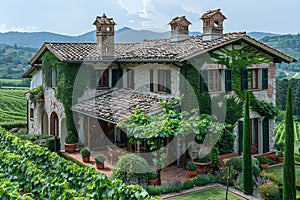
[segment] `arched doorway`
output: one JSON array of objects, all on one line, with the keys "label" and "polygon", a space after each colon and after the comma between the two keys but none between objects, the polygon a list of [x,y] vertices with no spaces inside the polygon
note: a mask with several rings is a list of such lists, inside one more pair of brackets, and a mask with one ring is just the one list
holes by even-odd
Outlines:
[{"label": "arched doorway", "polygon": [[41,122],[42,125],[41,130],[41,134],[45,134],[48,135],[48,116],[46,112],[44,110],[42,117],[42,124]]},{"label": "arched doorway", "polygon": [[50,118],[50,134],[54,136],[59,136],[59,120],[57,114],[54,112],[52,112]]}]

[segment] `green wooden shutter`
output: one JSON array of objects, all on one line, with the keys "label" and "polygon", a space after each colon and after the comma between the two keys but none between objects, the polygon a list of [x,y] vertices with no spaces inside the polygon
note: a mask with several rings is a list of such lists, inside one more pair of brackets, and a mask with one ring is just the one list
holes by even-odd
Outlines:
[{"label": "green wooden shutter", "polygon": [[242,146],[243,142],[243,121],[238,121],[238,139],[239,143],[238,141],[239,146],[238,147],[239,155],[241,154],[243,149],[243,144]]},{"label": "green wooden shutter", "polygon": [[122,78],[123,72],[123,70],[121,69],[112,69],[112,87],[116,87],[115,86],[119,88],[121,88],[123,86],[123,82],[121,78]]},{"label": "green wooden shutter", "polygon": [[269,119],[267,118],[266,117],[263,121],[263,128],[262,126],[263,130],[263,153],[269,152]]},{"label": "green wooden shutter", "polygon": [[267,90],[268,88],[268,68],[262,68],[262,88],[263,90]]},{"label": "green wooden shutter", "polygon": [[201,93],[208,93],[208,88],[207,84],[208,76],[208,71],[206,70],[201,70],[200,81],[200,85]]},{"label": "green wooden shutter", "polygon": [[153,92],[154,91],[153,84],[153,69],[150,69],[150,91]]},{"label": "green wooden shutter", "polygon": [[248,90],[248,69],[242,68],[241,71],[241,89],[244,90]]},{"label": "green wooden shutter", "polygon": [[225,91],[227,92],[231,92],[232,90],[232,69],[225,69]]},{"label": "green wooden shutter", "polygon": [[167,94],[171,94],[171,71],[170,70],[166,70],[166,92]]}]

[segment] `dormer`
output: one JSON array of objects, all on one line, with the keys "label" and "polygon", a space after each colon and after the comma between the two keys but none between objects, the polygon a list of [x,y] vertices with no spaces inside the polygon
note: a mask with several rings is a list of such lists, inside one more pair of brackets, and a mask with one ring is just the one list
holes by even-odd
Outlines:
[{"label": "dormer", "polygon": [[186,40],[188,38],[189,30],[189,25],[191,25],[191,22],[188,21],[185,17],[186,16],[180,16],[182,17],[177,17],[173,18],[169,24],[171,27],[171,40],[173,41],[177,41]]},{"label": "dormer", "polygon": [[97,16],[96,19],[93,24],[94,25],[96,26],[96,33],[97,45],[97,49],[102,58],[112,58],[115,56],[114,39],[114,27],[116,24],[113,20],[113,18],[109,18],[104,14],[101,16]]},{"label": "dormer", "polygon": [[203,41],[209,41],[223,37],[223,23],[225,19],[228,19],[221,13],[220,9],[216,9],[218,10],[210,10],[203,14],[201,18],[203,22]]}]

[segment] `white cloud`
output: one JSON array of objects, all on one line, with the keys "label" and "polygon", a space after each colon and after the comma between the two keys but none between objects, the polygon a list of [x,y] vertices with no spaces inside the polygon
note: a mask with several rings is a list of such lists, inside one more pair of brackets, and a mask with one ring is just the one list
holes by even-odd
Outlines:
[{"label": "white cloud", "polygon": [[37,31],[38,29],[38,27],[33,26],[23,27],[19,25],[8,27],[5,23],[1,23],[3,24],[0,24],[0,32],[3,32],[1,33],[6,32],[14,31],[21,32],[30,32]]}]

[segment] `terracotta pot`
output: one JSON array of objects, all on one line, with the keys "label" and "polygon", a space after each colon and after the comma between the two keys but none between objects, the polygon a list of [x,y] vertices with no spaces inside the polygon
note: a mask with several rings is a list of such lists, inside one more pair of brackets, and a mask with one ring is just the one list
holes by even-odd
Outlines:
[{"label": "terracotta pot", "polygon": [[276,160],[276,157],[275,152],[270,152],[263,155],[265,156],[265,157],[272,160]]},{"label": "terracotta pot", "polygon": [[102,164],[96,164],[97,169],[100,170],[100,169],[104,169],[104,163]]},{"label": "terracotta pot", "polygon": [[198,172],[196,171],[187,171],[188,174],[190,178],[196,177],[198,174]]},{"label": "terracotta pot", "polygon": [[82,161],[86,163],[90,162],[90,157],[82,157]]},{"label": "terracotta pot", "polygon": [[284,161],[284,157],[283,156],[279,156],[278,155],[277,160],[279,163],[283,163]]},{"label": "terracotta pot", "polygon": [[65,143],[64,146],[65,144],[65,151],[69,153],[72,153],[76,151],[76,148],[78,143],[68,144]]},{"label": "terracotta pot", "polygon": [[269,165],[267,164],[260,164],[262,169],[264,169],[262,170],[268,169]]},{"label": "terracotta pot", "polygon": [[149,180],[149,183],[152,185],[157,185],[158,183],[158,179],[157,178],[155,179]]}]

